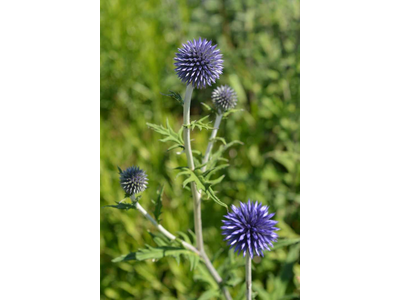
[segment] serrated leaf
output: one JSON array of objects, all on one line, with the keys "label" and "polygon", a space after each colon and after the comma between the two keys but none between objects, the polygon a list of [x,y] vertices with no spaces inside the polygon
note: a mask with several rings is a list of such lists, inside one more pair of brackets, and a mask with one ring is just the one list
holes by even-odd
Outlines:
[{"label": "serrated leaf", "polygon": [[211,169],[215,166],[218,161],[222,159],[221,157],[224,152],[231,147],[236,144],[244,145],[243,144],[243,143],[239,141],[235,140],[225,145],[221,145],[218,151],[217,151],[213,154],[211,156],[208,162],[198,167],[208,166],[209,169]]},{"label": "serrated leaf", "polygon": [[178,230],[177,234],[182,237],[184,241],[190,244],[192,244],[192,243],[189,237],[186,233],[179,231]]},{"label": "serrated leaf", "polygon": [[214,129],[215,128],[211,125],[209,124],[213,123],[210,121],[206,123],[204,121],[210,116],[206,116],[198,120],[193,121],[189,124],[184,126],[191,129],[192,130],[194,130],[196,127],[201,130],[203,129],[210,130]]},{"label": "serrated leaf", "polygon": [[156,235],[149,232],[152,236],[153,240],[157,246],[161,247],[164,246],[171,246],[173,242],[173,241],[167,239],[165,236],[161,235]]},{"label": "serrated leaf", "polygon": [[221,141],[225,146],[227,144],[224,138],[220,137],[216,137],[214,138],[209,140],[212,141]]},{"label": "serrated leaf", "polygon": [[152,202],[155,204],[154,212],[155,219],[159,224],[161,221],[160,217],[162,213],[162,198],[164,190],[164,184],[158,192],[157,191],[158,195],[157,200]]},{"label": "serrated leaf", "polygon": [[200,160],[195,157],[193,157],[194,164],[196,167],[197,169],[197,166],[201,165],[201,164]]},{"label": "serrated leaf", "polygon": [[227,111],[223,114],[223,118],[225,118],[229,115],[233,113],[244,111],[243,109],[231,109]]},{"label": "serrated leaf", "polygon": [[191,271],[195,270],[198,265],[200,258],[199,256],[191,255],[186,257],[188,258],[190,265],[190,269]]},{"label": "serrated leaf", "polygon": [[[110,207],[124,210],[135,209],[136,209],[136,207],[135,203],[131,203],[115,202],[118,204],[114,205],[107,205],[102,207]],[[124,198],[122,201],[125,200]]]},{"label": "serrated leaf", "polygon": [[218,292],[220,291],[214,290],[208,290],[199,297],[198,300],[206,300],[218,298],[220,293]]},{"label": "serrated leaf", "polygon": [[182,128],[177,132],[174,131],[169,124],[168,119],[167,119],[166,123],[166,127],[161,126],[163,125],[158,125],[150,123],[146,123],[148,127],[166,137],[163,138],[159,140],[163,142],[168,142],[170,141],[176,144],[172,145],[169,149],[168,147],[168,151],[176,148],[180,148],[184,149],[184,144],[182,134],[183,131]]},{"label": "serrated leaf", "polygon": [[211,184],[207,183],[203,176],[202,175],[200,170],[195,170],[193,171],[188,168],[184,167],[180,167],[179,169],[183,169],[185,170],[177,174],[177,176],[186,175],[187,179],[183,182],[183,187],[186,187],[187,184],[194,182],[196,185],[197,189],[202,191],[210,198],[218,204],[227,208],[227,205],[220,200],[215,194],[211,186]]},{"label": "serrated leaf", "polygon": [[220,165],[216,167],[211,169],[204,172],[203,175],[204,176],[206,180],[210,180],[209,179],[212,175],[218,171],[228,167],[230,165],[228,164],[223,164],[221,165]]},{"label": "serrated leaf", "polygon": [[201,103],[208,111],[212,112],[216,112],[212,107],[205,103],[201,102]]},{"label": "serrated leaf", "polygon": [[167,151],[168,151],[178,148],[182,148],[182,146],[177,144],[176,144],[172,146],[167,149]]},{"label": "serrated leaf", "polygon": [[207,183],[209,183],[211,187],[212,186],[219,184],[224,179],[225,175],[223,175],[218,178],[214,180],[207,180]]},{"label": "serrated leaf", "polygon": [[192,150],[192,154],[193,154],[201,156],[202,155],[201,151],[196,150]]},{"label": "serrated leaf", "polygon": [[193,245],[196,245],[197,239],[196,235],[192,230],[188,229],[188,231],[191,236],[193,241]]},{"label": "serrated leaf", "polygon": [[168,94],[160,93],[165,96],[168,96],[176,100],[183,106],[184,104],[184,102],[180,94],[170,90],[169,93],[171,94]]},{"label": "serrated leaf", "polygon": [[147,248],[143,249],[139,249],[137,252],[132,252],[126,255],[119,256],[111,261],[115,262],[128,261],[132,260],[136,260],[140,261],[150,259],[159,259],[165,257],[178,257],[181,255],[192,255],[197,256],[196,254],[189,250],[183,248],[177,247],[168,246],[152,247],[146,244]]},{"label": "serrated leaf", "polygon": [[201,281],[209,284],[215,290],[219,288],[219,286],[218,285],[210,274],[208,270],[203,264],[199,264],[197,269],[198,273],[197,271],[193,276],[193,279],[196,281]]},{"label": "serrated leaf", "polygon": [[300,238],[296,238],[298,239],[278,239],[278,241],[277,242],[272,245],[274,245],[272,249],[270,250],[273,250],[278,249],[283,247],[292,245],[296,244],[300,242]]}]

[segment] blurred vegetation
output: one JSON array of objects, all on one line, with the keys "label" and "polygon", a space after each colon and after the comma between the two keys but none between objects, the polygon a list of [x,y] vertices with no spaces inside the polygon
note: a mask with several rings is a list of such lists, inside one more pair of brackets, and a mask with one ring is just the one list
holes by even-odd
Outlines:
[{"label": "blurred vegetation", "polygon": [[[177,1],[173,0],[155,1],[101,0],[101,192],[101,205],[111,205],[125,197],[119,185],[117,165],[123,168],[137,164],[149,174],[149,185],[140,202],[149,211],[153,210],[158,188],[165,183],[162,223],[172,233],[193,229],[191,192],[182,189],[182,178],[176,178],[175,167],[187,164],[184,155],[177,155],[175,151],[165,152],[169,145],[159,142],[160,135],[147,128],[146,122],[165,125],[166,118],[177,131],[182,123],[182,106],[173,99],[162,95],[170,90],[184,94],[185,87],[174,73],[173,59],[178,47],[189,39],[201,37],[210,39],[217,44],[224,56],[224,72],[216,86],[229,83],[238,93],[238,108],[245,110],[231,115],[224,121],[218,134],[228,141],[241,140],[245,145],[235,145],[224,156],[230,160],[230,167],[224,170],[225,180],[217,187],[219,198],[228,205],[251,199],[269,205],[271,211],[277,211],[280,238],[298,238],[300,231],[299,197],[300,191],[299,102],[300,70],[299,1],[285,0]],[[183,260],[178,264],[173,258],[165,258],[158,261],[127,262],[113,263],[111,259],[143,247],[145,243],[155,245],[147,231],[155,232],[154,228],[136,210],[123,211],[110,208],[101,208],[101,251],[101,299],[197,299],[215,287],[204,278],[204,269],[198,267],[193,273],[187,261]],[[254,287],[259,299],[295,299],[299,297],[299,244],[270,251],[263,260],[255,259],[253,275]],[[222,271],[224,259],[230,255],[221,235],[221,219],[226,210],[212,201],[204,201],[202,206],[205,244],[210,256],[221,251],[214,264]],[[210,103],[211,88],[193,92],[192,119],[197,119],[208,114],[200,102]],[[243,299],[244,267],[237,267],[235,280],[236,286],[229,289],[234,298]],[[196,130],[192,132],[193,148],[205,152],[209,132]],[[232,256],[239,265],[244,264],[244,258]]]}]

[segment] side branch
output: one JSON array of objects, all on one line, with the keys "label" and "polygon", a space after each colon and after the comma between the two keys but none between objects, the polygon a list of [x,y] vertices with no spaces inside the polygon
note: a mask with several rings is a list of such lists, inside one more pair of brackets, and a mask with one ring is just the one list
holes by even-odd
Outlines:
[{"label": "side branch", "polygon": [[[222,117],[222,113],[218,113],[216,119],[215,118],[214,128],[211,134],[210,138],[204,157],[202,161],[202,164],[206,164],[208,162],[209,158],[210,157],[214,142],[215,142],[215,138],[219,129]],[[208,166],[204,165],[201,170],[203,172],[205,172]]]},{"label": "side branch", "polygon": [[[176,240],[176,236],[175,236],[167,230],[154,219],[137,201],[136,203],[136,208],[164,235],[171,240]],[[194,247],[188,243],[184,241],[181,241],[182,244],[186,249],[191,251],[197,254],[197,255],[201,256],[200,252]]]}]

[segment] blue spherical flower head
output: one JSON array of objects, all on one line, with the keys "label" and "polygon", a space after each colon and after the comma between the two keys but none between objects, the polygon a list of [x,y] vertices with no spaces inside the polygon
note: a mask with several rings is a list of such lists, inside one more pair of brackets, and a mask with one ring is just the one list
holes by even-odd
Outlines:
[{"label": "blue spherical flower head", "polygon": [[243,250],[243,256],[245,256],[248,251],[252,259],[254,255],[260,256],[264,256],[263,251],[266,250],[270,251],[269,247],[273,247],[272,242],[277,242],[278,235],[274,232],[280,229],[274,226],[279,222],[270,219],[276,214],[274,213],[268,214],[268,206],[264,206],[257,202],[253,203],[249,200],[247,204],[240,202],[240,207],[238,208],[233,205],[231,206],[232,212],[224,216],[228,220],[223,220],[224,226],[221,227],[223,230],[222,234],[227,236],[223,239],[227,241],[231,248],[235,246],[235,253],[237,250],[239,255]]},{"label": "blue spherical flower head", "polygon": [[212,45],[211,41],[199,38],[198,40],[189,41],[180,48],[176,54],[174,66],[176,66],[175,70],[179,78],[186,84],[191,84],[196,88],[204,88],[208,85],[211,86],[218,79],[220,74],[222,74],[223,66],[222,54],[221,54],[219,49],[216,49],[217,45]]},{"label": "blue spherical flower head", "polygon": [[237,102],[237,96],[235,92],[232,88],[227,85],[222,85],[224,86],[217,87],[212,93],[212,94],[211,98],[218,110],[223,112],[233,108],[236,106]]},{"label": "blue spherical flower head", "polygon": [[136,194],[141,192],[145,190],[147,187],[148,181],[146,173],[138,167],[132,166],[123,171],[120,172],[120,182],[121,186],[128,195]]}]

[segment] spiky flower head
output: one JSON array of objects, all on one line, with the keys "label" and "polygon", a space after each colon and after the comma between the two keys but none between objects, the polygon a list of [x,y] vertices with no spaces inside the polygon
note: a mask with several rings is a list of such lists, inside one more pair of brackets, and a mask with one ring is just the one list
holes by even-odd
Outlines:
[{"label": "spiky flower head", "polygon": [[235,92],[232,88],[227,85],[223,85],[223,86],[218,87],[212,92],[212,96],[211,97],[213,102],[217,108],[217,109],[222,111],[226,111],[235,107],[237,103],[237,96]]},{"label": "spiky flower head", "polygon": [[176,54],[174,66],[176,66],[175,70],[181,81],[187,84],[191,84],[196,88],[204,88],[208,85],[210,86],[218,79],[220,74],[222,74],[223,66],[222,54],[221,54],[219,49],[216,49],[217,45],[212,45],[211,41],[199,38],[199,40],[188,41],[186,44],[182,44],[182,48],[179,48]]},{"label": "spiky flower head", "polygon": [[276,214],[274,213],[268,214],[268,206],[264,206],[259,202],[252,203],[249,199],[247,204],[240,202],[240,207],[238,208],[233,205],[231,207],[233,211],[224,216],[228,220],[223,220],[224,226],[220,227],[223,229],[222,235],[226,235],[225,239],[230,247],[231,248],[235,246],[235,253],[237,250],[239,255],[243,250],[243,255],[244,257],[248,251],[252,259],[254,255],[260,256],[264,256],[263,251],[267,250],[271,251],[269,247],[273,247],[272,242],[277,242],[278,235],[273,231],[275,231],[280,229],[274,226],[279,222],[270,219]]},{"label": "spiky flower head", "polygon": [[143,191],[147,188],[148,181],[146,173],[138,167],[132,166],[123,171],[120,170],[120,182],[121,186],[128,195],[136,194]]}]

